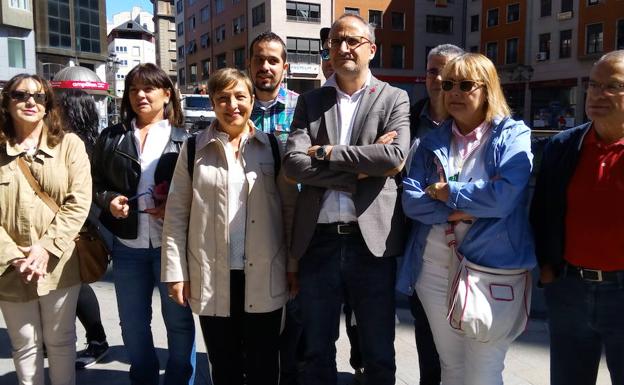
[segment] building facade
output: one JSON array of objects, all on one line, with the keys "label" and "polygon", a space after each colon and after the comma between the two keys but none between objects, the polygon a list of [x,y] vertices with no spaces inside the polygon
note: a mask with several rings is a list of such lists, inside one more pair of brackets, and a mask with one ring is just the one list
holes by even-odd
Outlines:
[{"label": "building facade", "polygon": [[115,65],[108,68],[106,76],[106,80],[111,86],[114,91],[116,97],[120,97],[123,95],[125,78],[128,72],[137,65],[143,63],[156,63],[156,47],[154,34],[146,29],[134,20],[128,20],[124,23],[122,23],[110,32],[107,39],[109,56],[115,59]]},{"label": "building facade", "polygon": [[174,0],[150,0],[153,5],[154,23],[156,42],[156,64],[166,72],[172,80],[175,85],[178,81],[177,70],[177,61],[176,52],[177,48],[176,37],[176,17]]},{"label": "building facade", "polygon": [[0,88],[2,88],[5,82],[15,75],[23,72],[32,73],[36,72],[35,40],[33,12],[33,5],[32,0],[9,0],[1,2],[0,13]]},{"label": "building facade", "polygon": [[154,18],[152,13],[144,10],[142,8],[135,6],[129,11],[125,11],[112,15],[112,23],[108,24],[107,29],[107,36],[112,30],[112,29],[129,20],[132,20],[136,22],[144,28],[153,33],[155,32],[154,22]]},{"label": "building facade", "polygon": [[105,69],[108,56],[106,45],[106,0],[87,1],[81,0],[34,0],[34,5],[36,64],[37,73],[48,79],[52,79],[59,70],[68,66],[79,65],[90,69],[95,72],[101,79],[105,79]]}]

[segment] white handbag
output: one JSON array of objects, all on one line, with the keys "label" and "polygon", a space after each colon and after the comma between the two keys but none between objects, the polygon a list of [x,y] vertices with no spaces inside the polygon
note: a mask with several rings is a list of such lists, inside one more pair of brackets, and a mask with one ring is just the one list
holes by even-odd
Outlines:
[{"label": "white handbag", "polygon": [[451,264],[449,273],[448,309],[447,318],[451,327],[461,332],[467,337],[485,343],[495,343],[502,340],[512,341],[524,331],[528,322],[532,288],[530,271],[523,269],[500,269],[481,266],[470,261],[458,252],[452,223],[446,233],[448,243],[451,250]]}]

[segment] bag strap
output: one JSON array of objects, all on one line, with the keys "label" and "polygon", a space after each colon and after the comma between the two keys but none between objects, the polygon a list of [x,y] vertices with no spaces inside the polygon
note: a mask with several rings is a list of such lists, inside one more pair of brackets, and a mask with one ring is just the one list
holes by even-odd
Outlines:
[{"label": "bag strap", "polygon": [[193,136],[189,137],[187,141],[187,169],[189,173],[191,180],[193,179],[193,175],[195,162],[196,144],[196,137],[194,134]]},{"label": "bag strap", "polygon": [[18,157],[17,162],[19,168],[31,187],[42,201],[56,214],[60,209],[56,202],[42,189],[40,185],[31,172],[29,167],[25,161],[23,157]]},{"label": "bag strap", "polygon": [[280,171],[281,165],[281,156],[280,156],[278,144],[277,139],[274,134],[268,134],[269,141],[271,146],[272,153],[274,160],[274,164],[275,178],[277,179],[278,176]]}]

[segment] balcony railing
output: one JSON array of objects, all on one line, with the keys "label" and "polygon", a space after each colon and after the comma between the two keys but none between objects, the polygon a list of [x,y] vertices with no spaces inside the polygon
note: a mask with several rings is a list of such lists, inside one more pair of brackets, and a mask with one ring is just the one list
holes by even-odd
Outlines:
[{"label": "balcony railing", "polygon": [[290,21],[302,22],[313,23],[320,23],[321,19],[320,18],[310,17],[299,16],[287,15],[287,20]]},{"label": "balcony railing", "polygon": [[304,53],[288,53],[288,61],[294,63],[316,64],[320,64],[320,55],[318,54]]}]

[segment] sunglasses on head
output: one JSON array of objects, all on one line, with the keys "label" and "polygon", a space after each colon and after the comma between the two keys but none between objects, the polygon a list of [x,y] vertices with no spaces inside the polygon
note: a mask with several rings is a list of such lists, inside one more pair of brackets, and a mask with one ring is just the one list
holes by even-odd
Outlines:
[{"label": "sunglasses on head", "polygon": [[446,91],[450,91],[453,89],[455,84],[459,84],[459,89],[463,92],[469,92],[483,85],[483,83],[471,80],[454,81],[452,80],[443,80],[441,83],[442,90]]},{"label": "sunglasses on head", "polygon": [[23,102],[27,101],[32,97],[37,104],[44,104],[47,99],[47,95],[44,93],[31,93],[24,91],[13,90],[9,94],[12,100]]}]

